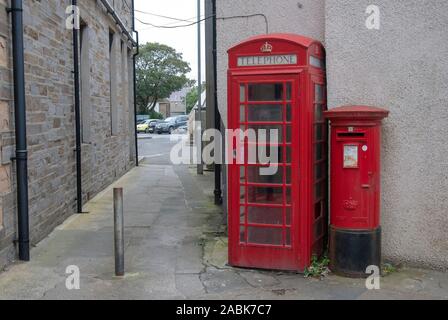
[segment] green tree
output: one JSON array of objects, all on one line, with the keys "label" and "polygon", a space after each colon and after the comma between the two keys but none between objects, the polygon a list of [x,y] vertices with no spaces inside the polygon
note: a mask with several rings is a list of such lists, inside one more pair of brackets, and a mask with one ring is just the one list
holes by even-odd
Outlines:
[{"label": "green tree", "polygon": [[[185,99],[185,102],[187,110],[187,114],[189,114],[196,105],[198,102],[198,86],[194,86],[188,93]],[[206,89],[206,83],[204,82],[201,89],[203,93]]]},{"label": "green tree", "polygon": [[154,111],[152,111],[149,113],[150,119],[160,119],[160,120],[164,119],[164,118],[163,114],[160,113],[153,110]]},{"label": "green tree", "polygon": [[178,91],[191,82],[185,75],[191,71],[189,64],[182,59],[182,54],[169,46],[157,43],[148,43],[140,47],[140,53],[137,57],[136,65],[137,95],[137,103],[139,110],[142,114],[148,114],[154,110],[158,100],[168,98],[174,92]]}]

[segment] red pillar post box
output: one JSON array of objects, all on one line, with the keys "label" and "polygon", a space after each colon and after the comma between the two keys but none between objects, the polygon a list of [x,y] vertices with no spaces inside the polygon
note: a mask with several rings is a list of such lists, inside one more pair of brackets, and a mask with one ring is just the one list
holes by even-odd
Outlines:
[{"label": "red pillar post box", "polygon": [[380,160],[381,138],[381,121],[388,116],[389,112],[380,108],[364,106],[345,106],[326,111],[325,116],[331,123],[331,202],[330,250],[331,270],[337,274],[354,277],[360,277],[367,276],[366,269],[370,266],[381,266],[381,237],[380,214]]}]

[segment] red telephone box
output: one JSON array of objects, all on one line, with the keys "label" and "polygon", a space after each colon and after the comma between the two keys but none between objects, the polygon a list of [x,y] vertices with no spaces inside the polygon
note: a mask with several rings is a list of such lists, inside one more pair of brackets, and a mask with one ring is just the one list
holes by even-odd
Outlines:
[{"label": "red telephone box", "polygon": [[350,276],[366,276],[367,266],[381,266],[380,192],[380,159],[381,137],[381,121],[388,116],[389,112],[380,108],[364,106],[345,106],[326,111],[324,116],[331,121],[331,203],[330,252],[331,268],[333,272]]},{"label": "red telephone box", "polygon": [[[274,141],[267,139],[250,140],[250,134],[229,138],[228,145],[232,158],[229,164],[228,202],[229,218],[229,263],[234,266],[253,268],[302,271],[309,266],[312,255],[321,255],[327,235],[327,128],[323,113],[326,109],[325,53],[322,44],[310,38],[288,34],[273,34],[251,38],[229,50],[228,93],[228,129],[243,132],[255,131],[255,138],[261,138],[262,132],[277,131],[280,138]],[[276,168],[275,173],[266,174],[267,165],[258,158],[268,149],[278,157],[276,163],[270,163],[270,168]],[[255,149],[256,157],[249,156]]]}]

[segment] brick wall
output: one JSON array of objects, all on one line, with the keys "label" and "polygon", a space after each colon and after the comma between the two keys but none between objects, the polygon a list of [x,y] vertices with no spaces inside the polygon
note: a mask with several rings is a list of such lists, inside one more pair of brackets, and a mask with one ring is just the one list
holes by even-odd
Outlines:
[{"label": "brick wall", "polygon": [[[27,132],[29,148],[29,199],[31,240],[34,245],[76,211],[76,183],[74,94],[72,40],[72,30],[66,29],[66,8],[71,4],[69,0],[52,0],[44,1],[30,0],[24,2],[25,70],[27,113]],[[81,17],[89,30],[89,49],[88,54],[89,68],[85,68],[81,78],[89,84],[88,105],[90,134],[87,143],[83,144],[83,201],[87,201],[133,167],[133,128],[129,120],[133,111],[128,105],[133,102],[129,97],[128,70],[128,57],[118,59],[116,64],[117,84],[118,132],[111,136],[111,123],[109,35],[111,29],[120,38],[121,33],[100,2],[95,0],[84,0],[80,2]],[[5,12],[6,0],[0,0],[0,142],[1,150],[0,181],[0,267],[14,257],[13,241],[16,237],[15,180],[14,164],[10,160],[14,150],[13,105],[11,98],[13,92],[10,45],[10,20]],[[111,1],[127,26],[131,27],[131,14],[124,1]],[[125,40],[124,47],[115,46],[117,56],[122,57],[122,52],[128,53]],[[130,7],[132,1],[126,0]]]}]

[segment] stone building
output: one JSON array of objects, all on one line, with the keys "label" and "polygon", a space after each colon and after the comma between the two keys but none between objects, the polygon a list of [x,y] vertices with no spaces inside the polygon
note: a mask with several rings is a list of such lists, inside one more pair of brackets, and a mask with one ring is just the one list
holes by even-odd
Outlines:
[{"label": "stone building", "polygon": [[[379,0],[375,1],[365,0],[243,0],[221,1],[217,0],[218,92],[219,108],[225,125],[227,121],[227,50],[243,40],[266,32],[266,24],[263,16],[229,19],[234,16],[262,14],[266,16],[270,33],[295,33],[322,41],[327,52],[328,108],[349,104],[364,104],[388,108],[392,112],[384,124],[383,136],[382,205],[383,251],[386,259],[418,266],[448,269],[448,164],[447,160],[448,146],[446,139],[448,135],[448,45],[447,41],[448,19],[448,2],[444,0]],[[366,21],[371,13],[367,8],[375,4],[379,10],[380,24],[378,29],[367,28]]]},{"label": "stone building", "polygon": [[[73,30],[67,27],[69,0],[54,0],[42,1],[28,0],[23,2],[25,71],[25,85],[26,89],[29,193],[29,211],[31,244],[35,244],[45,237],[68,217],[77,211],[77,184],[76,173],[73,40]],[[123,36],[123,32],[103,3],[108,3],[131,35],[133,26],[132,0],[99,1],[95,0],[79,0],[78,4],[80,11],[80,73],[82,133],[82,194],[84,203],[93,197],[129,170],[135,165],[135,156],[133,90],[133,59],[134,49],[131,41]],[[0,180],[0,267],[14,259],[16,255],[14,243],[17,238],[15,163],[11,159],[15,151],[12,54],[11,45],[11,19],[5,9],[10,5],[8,0],[0,0],[0,145],[1,149]]]},{"label": "stone building", "polygon": [[154,110],[162,114],[166,118],[182,115],[185,115],[187,111],[186,103],[185,99],[191,88],[186,87],[182,89],[171,94],[169,98],[161,100],[162,101],[157,102],[156,106]]}]

